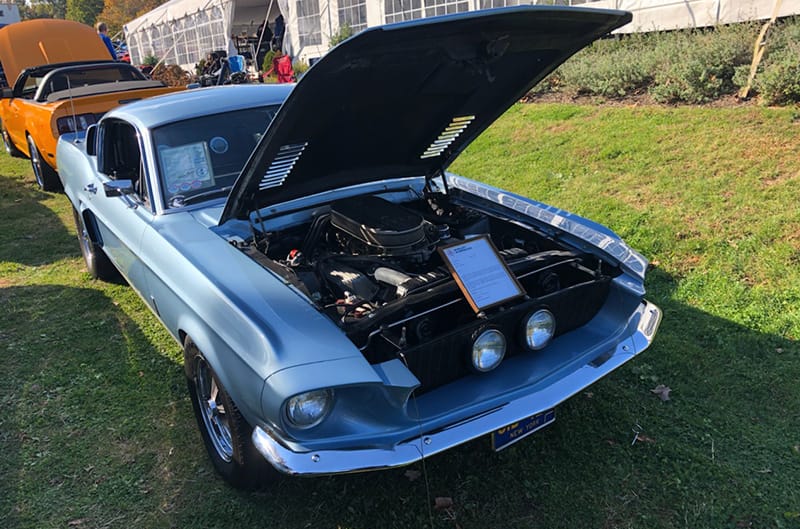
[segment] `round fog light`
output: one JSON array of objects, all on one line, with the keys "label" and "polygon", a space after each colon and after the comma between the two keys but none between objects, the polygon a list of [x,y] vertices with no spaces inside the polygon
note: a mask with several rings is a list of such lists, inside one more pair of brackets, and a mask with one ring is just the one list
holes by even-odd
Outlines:
[{"label": "round fog light", "polygon": [[543,348],[549,343],[553,336],[555,331],[555,319],[553,315],[549,310],[541,309],[531,314],[526,321],[524,339],[525,345],[532,350],[537,350]]},{"label": "round fog light", "polygon": [[318,424],[329,414],[333,401],[333,394],[332,390],[325,389],[306,392],[289,398],[286,404],[286,415],[292,425],[298,428],[309,428]]},{"label": "round fog light", "polygon": [[503,334],[499,331],[495,329],[489,329],[480,334],[473,343],[471,358],[473,368],[480,372],[487,372],[496,368],[502,360],[506,351],[506,340]]}]

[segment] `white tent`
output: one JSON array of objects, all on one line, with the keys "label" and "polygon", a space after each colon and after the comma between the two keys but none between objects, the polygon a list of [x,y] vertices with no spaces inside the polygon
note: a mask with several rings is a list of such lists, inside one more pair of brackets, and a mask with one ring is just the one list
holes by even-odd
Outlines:
[{"label": "white tent", "polygon": [[[633,21],[618,32],[639,32],[713,25],[768,18],[777,0],[172,0],[126,25],[125,29],[134,62],[140,62],[145,55],[167,56],[167,62],[189,67],[211,49],[231,49],[231,35],[252,34],[269,11],[268,20],[272,23],[280,12],[284,16],[286,31],[283,41],[284,47],[293,57],[310,63],[326,53],[332,37],[345,25],[356,32],[368,27],[437,15],[524,4],[548,4],[625,9],[633,11]],[[800,0],[784,1],[778,15],[785,16],[800,13]]]},{"label": "white tent", "polygon": [[169,64],[176,64],[189,70],[211,50],[224,50],[230,54],[236,53],[234,37],[250,37],[236,40],[248,40],[252,43],[255,39],[258,27],[267,20],[271,27],[288,0],[170,0],[170,1],[126,24],[124,30],[132,62],[141,65],[147,56],[153,56]]}]

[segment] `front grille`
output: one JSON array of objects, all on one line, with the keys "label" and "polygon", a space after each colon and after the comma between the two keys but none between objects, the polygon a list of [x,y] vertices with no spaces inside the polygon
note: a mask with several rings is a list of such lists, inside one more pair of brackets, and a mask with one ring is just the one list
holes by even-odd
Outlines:
[{"label": "front grille", "polygon": [[[485,319],[473,319],[470,323],[458,326],[455,330],[437,336],[418,345],[404,349],[397,354],[421,382],[421,387],[417,391],[418,395],[456,380],[471,373],[468,362],[472,341],[484,328],[491,327],[500,329],[506,337],[508,342],[506,357],[518,354],[537,354],[529,351],[517,341],[521,333],[522,320],[532,309],[547,308],[554,314],[557,323],[556,336],[566,333],[587,323],[600,309],[608,294],[610,280],[606,278],[575,285],[555,293],[532,300],[526,301],[504,311],[495,311]],[[369,357],[374,364],[388,359],[386,353]]]}]

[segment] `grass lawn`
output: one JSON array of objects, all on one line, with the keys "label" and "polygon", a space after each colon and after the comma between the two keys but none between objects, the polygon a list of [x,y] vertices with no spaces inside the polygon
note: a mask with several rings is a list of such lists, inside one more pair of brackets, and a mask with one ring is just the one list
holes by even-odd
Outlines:
[{"label": "grass lawn", "polygon": [[[617,107],[539,104],[515,106],[463,154],[453,171],[562,207],[608,225],[654,262],[648,278],[648,298],[664,309],[664,320],[653,347],[627,366],[562,406],[556,424],[497,455],[483,438],[409,468],[425,473],[418,480],[404,470],[317,479],[287,479],[268,490],[245,494],[228,488],[212,471],[195,424],[180,364],[180,349],[128,286],[91,281],[82,263],[66,196],[37,191],[27,162],[0,155],[0,401],[0,527],[7,528],[417,528],[800,528],[800,154],[800,111],[796,109]],[[650,391],[660,383],[672,388],[671,400],[663,402]],[[451,508],[431,509],[435,497],[452,498]]]}]

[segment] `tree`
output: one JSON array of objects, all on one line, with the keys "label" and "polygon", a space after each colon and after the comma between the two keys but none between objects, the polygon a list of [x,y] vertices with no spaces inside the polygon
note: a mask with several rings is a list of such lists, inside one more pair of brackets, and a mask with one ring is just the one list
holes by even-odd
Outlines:
[{"label": "tree", "polygon": [[28,2],[24,0],[14,0],[19,9],[21,17],[24,20],[39,18],[65,18],[67,0],[35,0]]},{"label": "tree", "polygon": [[103,9],[98,18],[108,25],[109,31],[112,35],[122,30],[124,25],[141,15],[166,2],[159,0],[105,0],[105,4]]},{"label": "tree", "polygon": [[103,0],[66,0],[66,18],[72,20],[80,22],[89,25],[94,25],[98,15],[103,11],[104,5]]}]

